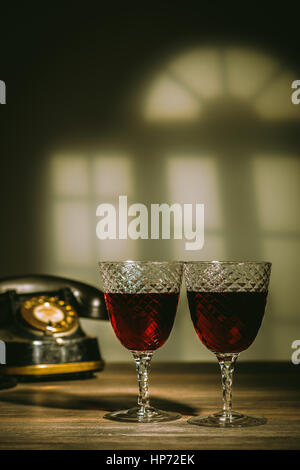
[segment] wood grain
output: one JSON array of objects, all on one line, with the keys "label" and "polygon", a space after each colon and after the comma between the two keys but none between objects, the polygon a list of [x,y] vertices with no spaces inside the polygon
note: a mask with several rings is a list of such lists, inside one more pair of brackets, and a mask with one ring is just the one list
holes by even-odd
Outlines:
[{"label": "wood grain", "polygon": [[163,409],[180,412],[183,416],[180,420],[168,423],[154,424],[132,424],[113,422],[102,418],[106,412],[136,405],[137,386],[133,364],[110,364],[93,379],[85,380],[39,383],[22,383],[13,389],[0,391],[0,449],[189,449],[300,449],[300,366],[284,363],[243,363],[237,364],[234,382],[234,409],[253,415],[265,416],[268,420],[266,425],[251,428],[231,429],[204,428],[188,424],[187,420],[189,416],[217,411],[221,404],[220,376],[217,364],[209,363],[181,363],[157,364],[153,361],[150,380],[152,404]]}]

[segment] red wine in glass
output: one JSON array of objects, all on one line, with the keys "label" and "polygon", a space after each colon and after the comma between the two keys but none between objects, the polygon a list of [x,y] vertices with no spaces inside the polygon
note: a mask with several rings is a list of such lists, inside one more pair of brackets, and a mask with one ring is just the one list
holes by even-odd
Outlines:
[{"label": "red wine in glass", "polygon": [[106,304],[111,324],[117,337],[125,348],[131,351],[135,361],[138,381],[139,391],[137,407],[116,411],[106,414],[105,418],[118,421],[148,423],[171,421],[181,417],[178,413],[161,410],[150,405],[148,383],[150,362],[155,350],[163,345],[168,338],[174,323],[183,273],[183,263],[176,261],[137,261],[130,260],[121,262],[114,261],[100,262],[99,264]]},{"label": "red wine in glass", "polygon": [[116,335],[122,344],[129,350],[144,351],[152,351],[162,346],[168,338],[173,326],[179,297],[179,293],[105,293],[105,300],[111,323]]},{"label": "red wine in glass", "polygon": [[258,332],[263,318],[266,302],[267,292],[198,292],[188,291],[187,293],[191,317],[196,331],[201,341],[205,344],[208,349],[218,353],[238,353],[248,348],[254,340]]},{"label": "red wine in glass", "polygon": [[264,315],[271,270],[271,263],[263,261],[215,261],[193,261],[184,263],[184,272],[190,311],[195,330],[203,344],[216,355],[221,371],[221,375],[223,406],[221,411],[207,415],[196,416],[188,420],[189,423],[201,426],[226,427],[244,427],[261,425],[267,422],[265,418],[245,415],[232,410],[232,383],[235,363],[240,353],[249,347],[254,340],[259,330]]}]

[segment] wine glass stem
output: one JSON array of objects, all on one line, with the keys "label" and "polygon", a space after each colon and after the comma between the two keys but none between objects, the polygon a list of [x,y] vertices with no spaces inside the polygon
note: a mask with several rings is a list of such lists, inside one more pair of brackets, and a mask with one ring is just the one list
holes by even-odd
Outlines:
[{"label": "wine glass stem", "polygon": [[139,390],[138,401],[138,405],[140,408],[140,414],[144,415],[146,411],[150,406],[149,400],[148,377],[149,373],[150,363],[153,353],[152,351],[132,351],[136,364],[137,375],[138,381]]},{"label": "wine glass stem", "polygon": [[236,360],[239,354],[238,353],[222,354],[216,354],[221,370],[221,375],[223,394],[223,415],[226,419],[230,419],[232,416],[232,390],[233,374]]}]

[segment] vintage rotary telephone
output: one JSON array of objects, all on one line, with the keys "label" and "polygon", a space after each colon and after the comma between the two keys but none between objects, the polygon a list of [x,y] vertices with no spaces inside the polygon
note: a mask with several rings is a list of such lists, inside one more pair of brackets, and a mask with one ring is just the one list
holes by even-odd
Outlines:
[{"label": "vintage rotary telephone", "polygon": [[15,377],[19,380],[43,380],[53,378],[62,378],[91,377],[94,372],[102,369],[104,364],[101,357],[97,339],[86,336],[79,323],[79,317],[108,320],[103,293],[94,287],[83,283],[59,277],[46,275],[28,275],[28,276],[0,279],[0,340],[4,341],[6,348],[6,364],[0,366],[0,373]]}]

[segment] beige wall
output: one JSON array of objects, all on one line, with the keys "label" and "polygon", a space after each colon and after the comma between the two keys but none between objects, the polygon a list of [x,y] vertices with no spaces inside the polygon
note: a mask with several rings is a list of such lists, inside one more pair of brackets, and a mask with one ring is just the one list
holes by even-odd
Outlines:
[{"label": "beige wall", "polygon": [[[40,238],[37,242],[38,258],[36,270],[76,278],[99,286],[96,261],[110,259],[198,259],[267,260],[273,263],[271,283],[267,310],[262,328],[253,346],[241,356],[245,359],[290,360],[292,341],[300,338],[300,323],[298,291],[300,241],[299,207],[300,197],[300,148],[296,136],[300,121],[300,108],[291,103],[291,85],[296,73],[275,57],[251,48],[232,47],[196,46],[172,52],[170,57],[151,65],[124,94],[120,122],[106,135],[88,144],[63,143],[50,149],[38,168],[37,197],[34,211]],[[99,241],[96,237],[96,206],[104,201],[116,204],[120,194],[127,194],[129,202],[152,203],[205,203],[205,246],[200,252],[185,251],[184,240]],[[189,360],[214,359],[199,341],[192,326],[183,289],[175,325],[168,342],[157,354],[156,360]],[[117,342],[109,323],[84,320],[83,325],[87,332],[98,337],[106,360],[129,360],[131,355]]]}]

